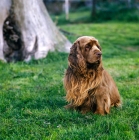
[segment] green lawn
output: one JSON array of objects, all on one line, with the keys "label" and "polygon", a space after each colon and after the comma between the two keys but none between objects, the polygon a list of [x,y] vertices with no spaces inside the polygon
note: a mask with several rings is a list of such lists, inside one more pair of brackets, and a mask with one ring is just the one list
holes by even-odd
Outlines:
[{"label": "green lawn", "polygon": [[63,106],[67,104],[64,98],[65,94],[62,81],[66,67],[67,69],[67,54],[55,52],[51,53],[44,59],[27,63],[21,62],[8,64],[0,62],[0,135],[0,140],[139,140],[139,28],[138,23],[110,23],[90,24],[83,24],[61,25],[60,28],[69,32],[76,34],[67,36],[72,43],[78,36],[85,35],[95,36],[99,41],[101,45],[103,53],[103,63],[105,67],[113,77],[119,89],[123,102],[122,108],[112,108],[110,115],[101,116],[90,113],[83,115],[75,111],[67,111]]}]

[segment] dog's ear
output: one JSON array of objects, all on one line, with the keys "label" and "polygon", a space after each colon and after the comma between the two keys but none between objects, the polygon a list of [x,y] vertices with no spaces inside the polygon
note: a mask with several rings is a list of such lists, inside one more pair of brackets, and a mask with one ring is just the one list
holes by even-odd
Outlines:
[{"label": "dog's ear", "polygon": [[80,45],[79,41],[77,42],[75,42],[71,48],[70,51],[69,58],[68,56],[69,65],[74,71],[78,71],[78,72],[83,74],[86,68],[86,63],[80,49]]},{"label": "dog's ear", "polygon": [[69,53],[68,59],[70,67],[76,67],[77,63],[77,45],[79,45],[75,42],[70,49],[70,55]]}]

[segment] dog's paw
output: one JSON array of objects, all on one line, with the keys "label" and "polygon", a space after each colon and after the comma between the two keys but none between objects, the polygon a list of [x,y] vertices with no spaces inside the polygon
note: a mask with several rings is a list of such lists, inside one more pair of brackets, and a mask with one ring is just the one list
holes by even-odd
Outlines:
[{"label": "dog's paw", "polygon": [[75,108],[72,104],[69,104],[63,107],[66,109],[70,109],[71,110]]}]

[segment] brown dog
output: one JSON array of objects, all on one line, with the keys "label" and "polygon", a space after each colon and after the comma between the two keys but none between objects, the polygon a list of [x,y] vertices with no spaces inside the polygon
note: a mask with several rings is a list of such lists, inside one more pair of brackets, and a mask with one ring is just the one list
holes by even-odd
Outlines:
[{"label": "brown dog", "polygon": [[70,53],[68,59],[69,65],[64,78],[64,86],[67,92],[66,97],[67,101],[71,103],[70,104],[66,106],[66,108],[79,110],[83,113],[85,113],[91,111],[95,113],[103,115],[109,113],[110,111],[110,107],[113,106],[120,106],[121,104],[120,96],[117,88],[112,78],[103,67],[102,64],[102,55],[101,48],[98,42],[94,37],[86,36],[82,36],[77,39],[71,48]]}]

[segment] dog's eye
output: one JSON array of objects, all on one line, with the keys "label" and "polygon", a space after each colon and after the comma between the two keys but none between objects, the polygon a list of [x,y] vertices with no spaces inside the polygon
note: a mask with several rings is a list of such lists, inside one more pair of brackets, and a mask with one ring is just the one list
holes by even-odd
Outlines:
[{"label": "dog's eye", "polygon": [[91,45],[89,44],[88,43],[85,47],[86,52],[87,51],[91,49]]},{"label": "dog's eye", "polygon": [[98,44],[97,46],[101,51],[101,48]]}]

